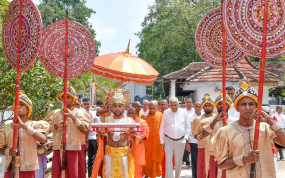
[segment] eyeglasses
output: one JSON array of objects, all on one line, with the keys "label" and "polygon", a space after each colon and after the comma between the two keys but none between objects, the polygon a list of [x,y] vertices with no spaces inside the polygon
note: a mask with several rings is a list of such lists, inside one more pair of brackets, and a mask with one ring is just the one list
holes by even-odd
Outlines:
[{"label": "eyeglasses", "polygon": [[136,106],[139,107],[143,107],[141,106]]},{"label": "eyeglasses", "polygon": [[167,106],[167,104],[161,104],[161,106]]}]

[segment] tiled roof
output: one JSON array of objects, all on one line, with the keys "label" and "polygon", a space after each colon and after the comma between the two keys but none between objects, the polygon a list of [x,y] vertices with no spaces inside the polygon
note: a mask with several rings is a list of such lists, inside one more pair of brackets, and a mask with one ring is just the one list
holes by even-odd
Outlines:
[{"label": "tiled roof", "polygon": [[162,79],[164,80],[181,79],[185,79],[192,75],[193,75],[199,72],[205,68],[209,66],[209,65],[204,62],[192,62],[194,63],[190,63],[189,65],[182,69],[171,73],[163,76]]},{"label": "tiled roof", "polygon": [[[165,94],[169,96],[170,80],[175,79],[177,80],[176,85],[176,90],[179,97],[178,92],[183,92],[179,90],[181,86],[185,82],[215,82],[222,81],[222,68],[214,68],[210,66],[204,62],[195,62],[190,64],[186,67],[180,70],[173,72],[162,77]],[[251,62],[249,58],[247,57],[242,60],[235,66],[226,69],[226,80],[229,82],[239,82],[240,79],[246,77],[248,81],[253,82],[257,82],[259,79],[259,62]],[[265,77],[265,81],[270,82],[276,82],[284,80],[285,70],[285,64],[281,63],[273,62],[266,62]]]},{"label": "tiled roof", "polygon": [[[244,58],[235,66],[234,67],[226,68],[226,81],[231,82],[237,82],[241,79],[245,77],[246,77],[248,81],[250,81],[254,82],[259,81],[259,68],[256,67],[248,58]],[[193,75],[186,79],[186,81],[193,82],[213,82],[222,81],[222,68],[211,68],[211,69],[204,72],[200,75],[196,77]],[[266,68],[265,77],[265,81],[278,81],[280,80],[280,76],[275,73],[270,72]]]}]

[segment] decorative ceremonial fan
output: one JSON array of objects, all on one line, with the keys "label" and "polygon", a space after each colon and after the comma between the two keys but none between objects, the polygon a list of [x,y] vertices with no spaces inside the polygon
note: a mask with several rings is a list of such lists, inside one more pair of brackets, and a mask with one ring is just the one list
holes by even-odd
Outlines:
[{"label": "decorative ceremonial fan", "polygon": [[[80,76],[87,72],[90,68],[95,58],[96,53],[96,49],[93,37],[91,35],[87,29],[82,25],[74,21],[68,20],[68,34],[67,71],[67,79],[75,78]],[[43,35],[43,41],[42,39],[40,58],[43,65],[49,72],[58,77],[64,78],[65,56],[65,50],[66,28],[66,20],[60,20],[50,25],[44,30]]]},{"label": "decorative ceremonial fan", "polygon": [[[20,57],[19,70],[21,72],[28,70],[34,63],[38,56],[40,44],[42,37],[43,26],[41,16],[39,11],[36,5],[35,6],[31,0],[22,0],[21,30],[20,49],[19,53]],[[2,42],[4,50],[7,60],[13,69],[17,70],[17,62],[19,30],[20,14],[20,0],[14,0],[9,4],[7,14],[7,18],[5,18],[3,22],[2,33]]]},{"label": "decorative ceremonial fan", "polygon": [[[222,15],[221,8],[216,8],[206,13],[202,18],[197,28],[196,33],[196,37],[195,41],[197,50],[200,56],[205,62],[214,67],[219,67],[219,68],[223,67],[223,44],[222,33],[223,35],[222,28]],[[226,38],[226,66],[233,66],[246,56],[245,54],[235,47],[233,43]]]},{"label": "decorative ceremonial fan", "polygon": [[[225,0],[224,4],[223,13],[225,28],[228,36],[231,41],[241,50],[248,55],[257,57],[261,57],[262,49],[263,30],[264,10],[264,0]],[[268,58],[277,57],[285,53],[285,4],[284,0],[269,0],[268,11],[267,37],[266,56]]]}]

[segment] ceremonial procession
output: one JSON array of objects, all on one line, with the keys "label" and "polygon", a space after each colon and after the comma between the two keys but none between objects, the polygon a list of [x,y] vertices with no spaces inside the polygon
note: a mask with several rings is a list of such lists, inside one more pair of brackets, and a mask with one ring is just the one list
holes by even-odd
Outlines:
[{"label": "ceremonial procession", "polygon": [[140,1],[122,0],[99,1],[91,0],[0,0],[0,114],[0,178],[199,178],[285,178],[285,163],[283,153],[285,145],[285,0],[144,0]]}]

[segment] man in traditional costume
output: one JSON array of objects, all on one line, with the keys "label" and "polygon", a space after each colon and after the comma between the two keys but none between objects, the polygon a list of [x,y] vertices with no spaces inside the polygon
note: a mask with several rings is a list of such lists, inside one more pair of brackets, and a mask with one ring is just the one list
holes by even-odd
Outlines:
[{"label": "man in traditional costume", "polygon": [[201,122],[205,119],[216,118],[217,115],[212,113],[215,107],[215,105],[213,99],[208,95],[210,94],[205,94],[204,98],[202,100],[202,107],[205,113],[202,115],[192,120],[191,124],[192,132],[194,136],[195,139],[198,139],[198,151],[197,170],[197,178],[206,178],[205,163],[205,149],[207,141],[205,138],[199,139],[201,132],[202,134],[203,127],[202,129],[199,127]]},{"label": "man in traditional costume", "polygon": [[[6,155],[6,162],[5,169],[6,171],[4,177],[6,178],[10,178],[12,163],[11,161],[13,156],[19,157],[19,161],[20,167],[15,166],[14,177],[17,178],[35,178],[35,170],[39,169],[36,140],[42,143],[46,143],[46,136],[49,131],[49,124],[44,121],[35,121],[31,120],[32,106],[32,101],[24,93],[20,93],[19,99],[18,118],[18,123],[4,124],[0,129],[0,155]],[[14,126],[18,128],[17,146],[17,150],[13,150],[13,130]],[[13,112],[15,109],[15,102],[13,105]]]},{"label": "man in traditional costume", "polygon": [[[257,178],[276,178],[273,158],[272,145],[272,141],[284,146],[285,144],[285,132],[277,122],[272,119],[269,115],[262,111],[260,117],[258,115],[256,110],[257,106],[257,93],[254,88],[246,83],[243,83],[240,89],[235,93],[234,106],[240,114],[239,120],[235,121],[219,130],[215,136],[215,156],[220,169],[226,169],[226,176],[229,178],[248,178],[250,175],[251,163],[256,163],[255,176]],[[253,151],[254,136],[255,122],[258,117],[260,120],[259,136],[258,145],[258,150]]]},{"label": "man in traditional costume", "polygon": [[[82,148],[82,136],[88,133],[89,126],[92,121],[91,115],[81,110],[74,107],[73,104],[76,100],[76,92],[73,87],[69,86],[67,89],[67,110],[65,114],[63,109],[59,109],[51,111],[48,113],[45,120],[50,124],[50,132],[53,132],[53,150],[54,150],[52,162],[52,178],[59,178],[63,176],[71,178],[79,177],[79,155]],[[62,147],[63,127],[63,123],[64,115],[66,115],[66,152],[66,163],[65,172],[62,171]],[[62,89],[60,96],[61,99],[63,99],[64,91]],[[84,178],[86,176],[86,172],[85,174]]]},{"label": "man in traditional costume", "polygon": [[162,148],[160,144],[160,140],[159,131],[162,119],[162,115],[159,111],[158,113],[157,110],[158,105],[157,101],[151,101],[148,108],[149,110],[148,114],[142,116],[142,119],[146,120],[147,123],[149,127],[149,136],[147,140],[145,142],[146,160],[146,164],[143,168],[143,173],[144,173],[146,177],[152,177],[150,178],[159,177],[162,175],[161,163],[164,155],[163,152]]},{"label": "man in traditional costume", "polygon": [[[107,132],[108,138],[107,144],[105,150],[104,162],[103,173],[103,178],[115,178],[119,177],[126,178],[134,178],[134,168],[135,168],[133,156],[130,151],[129,143],[127,138],[130,137],[136,141],[134,142],[141,142],[141,138],[138,133],[133,133],[128,131],[134,131],[137,129],[131,128],[107,128],[107,130],[112,132]],[[106,123],[135,123],[135,121],[131,118],[123,115],[125,107],[125,102],[128,101],[128,98],[125,98],[124,94],[126,94],[123,89],[119,88],[112,92],[111,91],[111,96],[108,102],[111,107],[111,112],[112,112],[111,116],[106,117],[105,120]],[[94,165],[92,174],[92,178],[97,176],[98,165],[96,165],[98,159],[100,159],[102,152],[101,150],[103,145],[99,145],[99,150],[96,156],[96,159]],[[100,137],[104,137],[105,133],[103,127],[100,133]],[[95,164],[97,167],[96,169]]]},{"label": "man in traditional costume", "polygon": [[139,111],[141,111],[141,107],[142,107],[140,102],[139,101],[135,101],[133,104],[134,109],[135,107],[136,113],[136,117],[141,118],[141,117],[143,114],[143,113]]},{"label": "man in traditional costume", "polygon": [[[221,177],[222,173],[220,170],[218,175],[218,166],[215,160],[214,150],[214,146],[212,140],[212,139],[218,130],[222,127],[223,127],[223,93],[219,93],[221,94],[216,98],[215,103],[215,107],[216,107],[219,114],[214,117],[216,118],[212,117],[207,118],[200,122],[200,129],[203,129],[201,134],[199,138],[201,139],[204,138],[207,140],[205,150],[205,161],[206,161],[205,165],[206,173],[206,177],[213,178]],[[232,101],[228,94],[227,96],[226,94],[226,111],[228,112],[232,105]],[[231,124],[234,120],[238,120],[237,119],[227,114],[226,123],[227,124]]]},{"label": "man in traditional costume", "polygon": [[164,111],[163,117],[159,132],[160,138],[160,142],[162,147],[165,151],[166,159],[166,178],[173,178],[173,169],[172,171],[173,165],[173,152],[175,155],[175,178],[180,178],[182,160],[186,144],[186,142],[188,139],[190,129],[190,125],[188,116],[186,110],[182,108],[178,108],[179,104],[177,97],[171,97],[169,101],[170,103],[170,109]]}]

